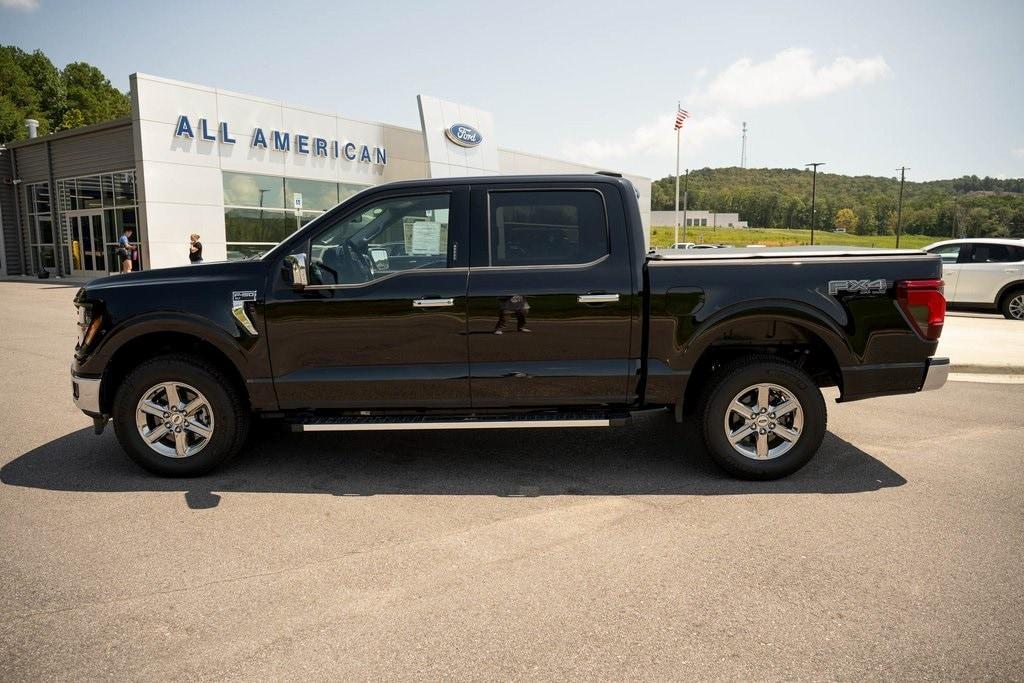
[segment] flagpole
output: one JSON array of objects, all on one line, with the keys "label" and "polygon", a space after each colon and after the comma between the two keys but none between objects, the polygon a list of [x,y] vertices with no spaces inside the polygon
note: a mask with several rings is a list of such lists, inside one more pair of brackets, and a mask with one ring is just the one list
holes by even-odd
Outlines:
[{"label": "flagpole", "polygon": [[[676,125],[677,141],[677,149],[675,174],[676,178],[675,195],[675,216],[674,225],[675,225],[673,246],[679,242],[679,206],[680,184],[679,172],[680,160],[680,137],[681,127]],[[681,101],[677,101],[677,118],[681,107]]]}]

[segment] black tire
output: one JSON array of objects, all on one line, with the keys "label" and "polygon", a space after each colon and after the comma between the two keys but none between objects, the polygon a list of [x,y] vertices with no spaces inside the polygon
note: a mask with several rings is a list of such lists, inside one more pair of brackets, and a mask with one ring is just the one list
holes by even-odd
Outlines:
[{"label": "black tire", "polygon": [[[800,469],[810,460],[820,447],[826,430],[827,412],[823,396],[813,380],[808,374],[791,363],[769,356],[750,356],[733,362],[715,373],[704,395],[703,408],[700,412],[704,437],[710,456],[722,469],[739,478],[757,480],[770,480],[784,477]],[[733,398],[744,389],[762,383],[773,384],[783,388],[798,400],[803,413],[803,426],[798,437],[788,451],[771,459],[756,459],[739,453],[729,441],[725,429],[725,423]],[[775,439],[774,443],[783,443],[776,437],[768,437]]]},{"label": "black tire", "polygon": [[1024,288],[1018,288],[1004,295],[1000,304],[1000,310],[1006,319],[1021,321],[1024,320]]},{"label": "black tire", "polygon": [[[233,382],[216,367],[200,358],[184,354],[170,354],[148,360],[132,370],[117,389],[113,409],[113,422],[116,436],[129,457],[140,466],[155,474],[171,477],[190,477],[202,475],[223,464],[238,452],[245,442],[250,422],[250,412],[246,401]],[[168,457],[156,452],[143,440],[136,423],[136,408],[143,395],[155,386],[164,382],[176,382],[186,384],[201,392],[209,404],[213,417],[213,432],[205,446],[195,454],[180,458]]]}]

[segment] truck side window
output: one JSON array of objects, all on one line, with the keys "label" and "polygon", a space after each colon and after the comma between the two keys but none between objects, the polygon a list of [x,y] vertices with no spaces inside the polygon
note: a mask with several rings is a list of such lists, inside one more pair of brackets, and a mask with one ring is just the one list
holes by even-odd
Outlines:
[{"label": "truck side window", "polygon": [[384,199],[359,209],[321,232],[311,240],[310,266],[309,270],[310,284],[329,285],[348,285],[365,283],[396,272],[418,269],[447,267],[450,196],[446,193]]},{"label": "truck side window", "polygon": [[554,191],[494,191],[489,194],[490,212],[490,265],[497,266],[567,265],[589,263],[609,253],[608,229],[603,197],[599,192],[590,190],[558,190]]}]

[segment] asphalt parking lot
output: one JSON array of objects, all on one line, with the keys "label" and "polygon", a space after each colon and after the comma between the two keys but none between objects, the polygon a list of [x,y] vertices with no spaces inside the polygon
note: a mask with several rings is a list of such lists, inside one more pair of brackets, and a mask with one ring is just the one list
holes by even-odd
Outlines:
[{"label": "asphalt parking lot", "polygon": [[1021,441],[1024,385],[952,382],[939,392],[830,406],[830,429],[821,452],[804,471],[779,482],[749,483],[727,479],[711,465],[692,427],[653,417],[621,430],[294,435],[266,433],[225,470],[194,480],[160,480],[140,471],[124,457],[110,432],[92,436],[90,421],[72,407],[67,369],[75,333],[70,286],[0,282],[0,519],[0,679],[133,678],[533,679],[537,678],[714,679],[1019,679],[1024,668],[1024,448]]}]

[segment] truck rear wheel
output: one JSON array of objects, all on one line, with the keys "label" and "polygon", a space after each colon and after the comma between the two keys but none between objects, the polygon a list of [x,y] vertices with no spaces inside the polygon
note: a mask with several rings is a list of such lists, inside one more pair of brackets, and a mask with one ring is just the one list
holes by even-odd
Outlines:
[{"label": "truck rear wheel", "polygon": [[732,475],[745,479],[768,480],[787,476],[804,466],[819,448],[826,430],[827,412],[822,394],[810,376],[793,364],[768,356],[756,356],[739,360],[730,364],[717,373],[706,393],[702,417],[702,424],[705,441],[710,454],[717,464]]},{"label": "truck rear wheel", "polygon": [[118,440],[130,458],[145,469],[163,476],[189,477],[203,474],[222,464],[236,453],[244,443],[250,418],[247,406],[232,382],[217,368],[196,357],[176,354],[158,357],[141,364],[129,373],[118,389],[114,402],[113,421]]}]

